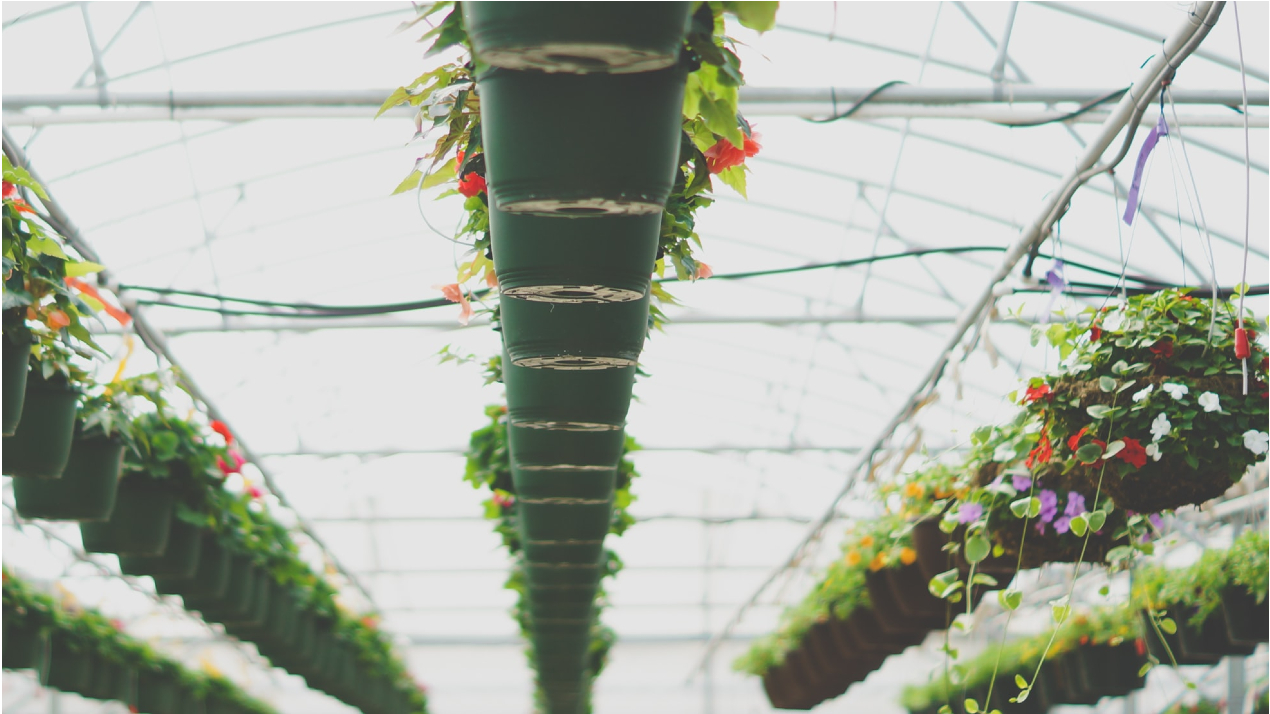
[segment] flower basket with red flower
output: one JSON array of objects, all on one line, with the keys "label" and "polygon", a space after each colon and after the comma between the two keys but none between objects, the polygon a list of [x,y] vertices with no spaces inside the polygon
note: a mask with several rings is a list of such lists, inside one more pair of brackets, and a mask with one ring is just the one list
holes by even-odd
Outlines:
[{"label": "flower basket with red flower", "polygon": [[[1266,453],[1267,410],[1265,348],[1253,340],[1247,365],[1248,394],[1244,395],[1244,365],[1235,355],[1236,305],[1188,295],[1188,290],[1168,290],[1129,298],[1124,304],[1100,310],[1088,309],[1078,321],[1049,327],[1046,334],[1065,358],[1058,373],[1034,381],[1033,388],[1050,390],[1044,399],[1022,399],[1032,422],[1040,425],[1054,447],[1051,457],[1069,472],[1110,496],[1118,508],[1149,513],[1203,502],[1222,494]],[[1249,314],[1244,322],[1257,324]]]}]

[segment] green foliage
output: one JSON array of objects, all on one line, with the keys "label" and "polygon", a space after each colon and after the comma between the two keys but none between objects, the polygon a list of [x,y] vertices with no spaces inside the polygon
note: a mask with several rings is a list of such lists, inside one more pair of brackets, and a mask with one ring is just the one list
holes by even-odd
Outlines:
[{"label": "green foliage", "polygon": [[1160,565],[1147,565],[1134,571],[1132,599],[1136,607],[1157,612],[1178,608],[1191,614],[1187,622],[1194,627],[1200,627],[1220,604],[1222,591],[1230,587],[1239,587],[1254,595],[1259,603],[1263,603],[1266,595],[1268,575],[1267,564],[1269,544],[1265,532],[1261,530],[1247,530],[1240,534],[1228,550],[1213,549],[1205,550],[1192,566],[1182,569],[1170,569]]}]

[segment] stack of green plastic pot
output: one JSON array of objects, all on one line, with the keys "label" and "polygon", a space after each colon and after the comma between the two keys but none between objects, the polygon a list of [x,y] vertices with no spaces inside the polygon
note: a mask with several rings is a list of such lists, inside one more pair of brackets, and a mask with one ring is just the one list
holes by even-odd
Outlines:
[{"label": "stack of green plastic pot", "polygon": [[500,303],[512,467],[528,582],[528,607],[541,699],[552,714],[574,714],[588,706],[590,677],[586,662],[603,549],[612,516],[615,479],[635,371],[648,327],[650,278],[656,258],[662,215],[679,161],[683,95],[687,69],[680,58],[691,3],[577,2],[464,2],[464,20],[481,73],[478,78],[493,257],[503,299]]}]

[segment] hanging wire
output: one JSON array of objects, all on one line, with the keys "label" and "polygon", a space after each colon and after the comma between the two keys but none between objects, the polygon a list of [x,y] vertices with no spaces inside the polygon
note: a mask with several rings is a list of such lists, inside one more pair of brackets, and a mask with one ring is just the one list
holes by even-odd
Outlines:
[{"label": "hanging wire", "polygon": [[[1239,58],[1242,97],[1244,132],[1246,185],[1245,186],[1245,220],[1244,243],[1241,278],[1241,284],[1246,286],[1249,248],[1251,197],[1251,180],[1250,147],[1246,72],[1237,2],[1232,2],[1235,15],[1235,26]],[[1248,395],[1248,360],[1245,356],[1241,361],[1243,381],[1243,395]],[[1240,331],[1244,329],[1244,290],[1239,296],[1238,309],[1238,323]]]}]

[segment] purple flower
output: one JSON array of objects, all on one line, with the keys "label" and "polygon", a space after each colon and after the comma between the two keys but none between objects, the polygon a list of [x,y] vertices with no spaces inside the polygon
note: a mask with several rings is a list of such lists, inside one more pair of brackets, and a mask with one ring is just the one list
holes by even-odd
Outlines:
[{"label": "purple flower", "polygon": [[1057,533],[1062,534],[1069,531],[1070,523],[1070,518],[1066,516],[1063,516],[1054,521],[1054,526]]},{"label": "purple flower", "polygon": [[1032,486],[1032,480],[1029,476],[1016,474],[1012,476],[1012,484],[1016,491],[1021,493],[1029,491]]},{"label": "purple flower", "polygon": [[1042,522],[1048,523],[1053,521],[1058,511],[1058,498],[1055,491],[1047,489],[1042,489],[1038,497],[1041,504],[1041,510],[1039,516]]},{"label": "purple flower", "polygon": [[1038,534],[1044,535],[1046,531],[1046,526],[1045,522],[1038,521],[1035,526],[1035,528]]},{"label": "purple flower", "polygon": [[1076,492],[1069,492],[1068,497],[1068,504],[1064,512],[1068,517],[1075,517],[1087,511],[1084,496]]},{"label": "purple flower", "polygon": [[1153,513],[1148,516],[1149,522],[1154,526],[1156,530],[1162,530],[1164,522],[1162,516],[1158,513]]},{"label": "purple flower", "polygon": [[964,504],[959,508],[958,517],[959,522],[963,524],[969,523],[974,521],[981,517],[984,509],[981,504],[975,503]]}]

